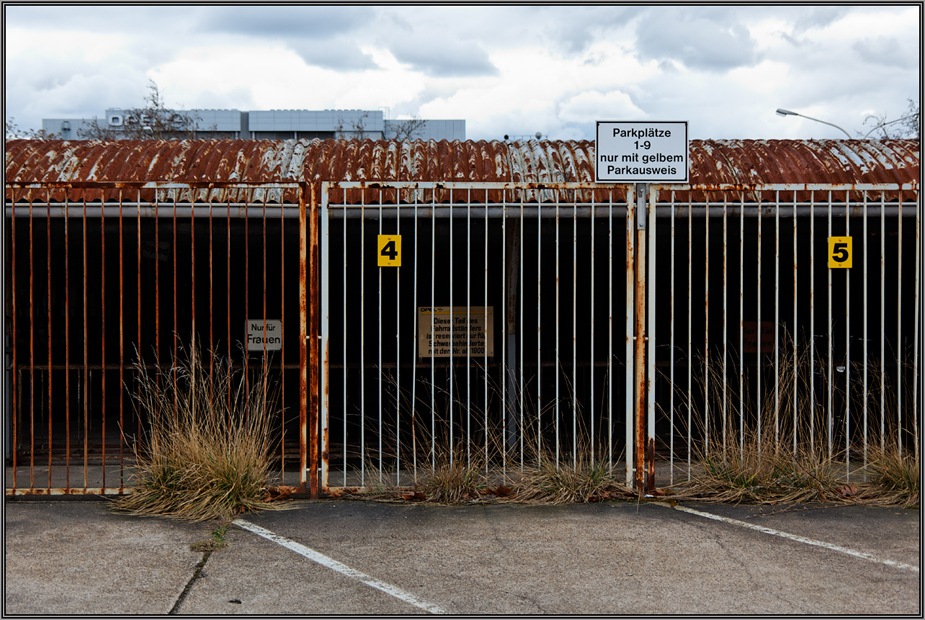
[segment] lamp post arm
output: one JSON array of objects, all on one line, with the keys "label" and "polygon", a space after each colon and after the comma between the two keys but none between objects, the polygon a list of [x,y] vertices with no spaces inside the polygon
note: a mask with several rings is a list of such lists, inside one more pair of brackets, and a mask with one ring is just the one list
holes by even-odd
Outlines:
[{"label": "lamp post arm", "polygon": [[834,127],[845,133],[848,139],[852,139],[850,134],[842,128],[832,123],[818,119],[806,116],[802,114],[796,113],[792,113],[798,116],[812,120]]}]

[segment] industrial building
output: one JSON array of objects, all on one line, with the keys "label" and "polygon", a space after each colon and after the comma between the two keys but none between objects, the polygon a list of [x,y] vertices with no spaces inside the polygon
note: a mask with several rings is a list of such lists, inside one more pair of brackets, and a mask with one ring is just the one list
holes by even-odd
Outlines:
[{"label": "industrial building", "polygon": [[[234,109],[194,109],[174,112],[188,118],[192,133],[200,139],[374,139],[466,140],[465,120],[399,120],[386,118],[383,110],[288,110],[242,111]],[[103,130],[112,130],[116,136],[131,121],[143,123],[145,119],[131,119],[133,109],[109,108],[102,119],[42,119],[42,128],[46,135],[54,135],[66,140],[82,139],[95,123]]]}]

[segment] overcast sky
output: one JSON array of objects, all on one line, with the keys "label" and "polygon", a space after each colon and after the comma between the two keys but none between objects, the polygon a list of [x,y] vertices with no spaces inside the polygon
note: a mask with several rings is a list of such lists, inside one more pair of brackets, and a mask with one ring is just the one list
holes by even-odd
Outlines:
[{"label": "overcast sky", "polygon": [[42,118],[102,118],[108,107],[142,107],[149,80],[156,81],[169,107],[253,110],[286,109],[387,109],[390,118],[465,119],[468,139],[497,139],[541,133],[552,139],[593,139],[595,120],[646,120],[689,121],[690,138],[844,138],[839,130],[804,119],[775,115],[778,106],[839,125],[855,137],[869,114],[886,114],[890,120],[904,116],[910,98],[918,100],[920,92],[922,16],[917,5],[832,6],[472,6],[5,6],[5,117],[25,129],[40,129]]}]

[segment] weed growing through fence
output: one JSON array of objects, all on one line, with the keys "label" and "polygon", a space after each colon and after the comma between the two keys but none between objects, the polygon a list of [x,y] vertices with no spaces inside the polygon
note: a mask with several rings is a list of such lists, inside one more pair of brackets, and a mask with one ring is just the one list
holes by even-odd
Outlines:
[{"label": "weed growing through fence", "polygon": [[166,516],[193,521],[219,520],[228,522],[235,514],[267,507],[267,485],[278,414],[276,388],[272,385],[266,368],[257,368],[246,381],[244,371],[209,351],[206,363],[194,343],[187,352],[182,350],[169,368],[149,367],[142,361],[136,362],[137,384],[136,405],[148,425],[135,448],[137,470],[135,491],[113,501],[113,509],[135,514]]},{"label": "weed growing through fence", "polygon": [[[901,455],[894,440],[879,440],[879,433],[855,433],[863,436],[862,446],[847,442],[842,428],[829,422],[819,395],[828,392],[830,378],[825,373],[813,379],[813,366],[807,346],[793,359],[793,342],[788,340],[781,349],[779,372],[762,395],[761,418],[753,408],[754,398],[742,398],[746,411],[740,416],[739,403],[722,390],[723,365],[721,359],[699,360],[695,367],[703,369],[697,380],[700,402],[710,404],[711,417],[707,420],[705,411],[695,410],[692,416],[695,434],[702,439],[689,446],[697,462],[690,480],[676,485],[677,497],[706,499],[723,502],[784,503],[819,501],[842,501],[911,506],[918,505],[919,471],[917,458],[910,454]],[[854,386],[849,405],[855,429],[866,421],[861,415],[863,399],[870,397]],[[872,365],[868,370],[872,387],[883,385],[876,366]],[[832,386],[831,392],[845,404],[844,390]],[[809,385],[814,380],[821,382],[814,400]],[[726,418],[715,416],[722,408],[724,398]],[[749,422],[749,428],[742,428],[741,419]],[[817,359],[816,369],[826,367]]]},{"label": "weed growing through fence", "polygon": [[[554,445],[538,439],[537,419],[551,425],[556,407],[553,401],[547,402],[540,415],[529,409],[522,418],[517,410],[499,420],[497,414],[487,417],[479,404],[469,403],[472,444],[456,438],[451,449],[447,433],[432,438],[429,424],[415,423],[415,417],[430,420],[433,415],[436,429],[447,429],[449,414],[444,408],[431,410],[429,399],[418,396],[413,417],[410,396],[403,389],[400,393],[401,412],[413,436],[405,435],[400,443],[402,470],[414,472],[405,478],[413,485],[402,490],[395,482],[395,458],[396,432],[392,425],[384,425],[383,432],[387,434],[382,443],[388,451],[382,459],[366,457],[366,469],[376,471],[382,461],[392,463],[359,497],[390,500],[398,498],[423,500],[444,504],[455,504],[483,500],[538,503],[573,503],[637,496],[620,481],[621,473],[600,458],[607,450],[601,445],[592,446],[590,435],[580,422],[576,424],[576,436],[571,446],[561,446],[558,461]],[[520,402],[530,406],[533,401],[519,399],[521,387],[512,381],[508,384],[514,395],[506,400],[500,387],[491,378],[488,407],[511,407]],[[390,374],[383,377],[393,390],[399,389]],[[455,406],[464,411],[466,403],[457,396]],[[516,448],[511,446],[511,431],[518,440]],[[378,444],[378,439],[372,436],[370,444]]]}]

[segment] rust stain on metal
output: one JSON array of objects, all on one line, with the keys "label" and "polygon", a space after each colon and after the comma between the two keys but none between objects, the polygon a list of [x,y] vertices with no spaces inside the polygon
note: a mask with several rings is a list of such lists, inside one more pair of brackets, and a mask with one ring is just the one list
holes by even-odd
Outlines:
[{"label": "rust stain on metal", "polygon": [[[589,183],[589,188],[576,190],[575,200],[590,203],[594,176],[594,144],[590,141],[359,141],[312,140],[62,141],[12,140],[6,146],[6,180],[45,183],[57,190],[51,198],[110,202],[117,200],[117,189],[137,188],[149,179],[165,179],[197,185],[193,190],[157,190],[172,201],[240,200],[244,191],[232,184],[254,182],[385,181],[500,181],[532,183],[534,191],[541,192],[548,183],[568,182]],[[760,183],[859,183],[874,184],[919,182],[919,142],[914,140],[691,140],[690,145],[690,184],[733,186],[745,191]],[[271,202],[298,205],[298,190],[291,188],[273,194]],[[6,200],[25,201],[34,190],[6,188]],[[348,203],[357,204],[364,199],[363,188],[346,191]],[[694,191],[693,201],[715,200],[719,197],[710,190]],[[138,200],[153,201],[155,189],[143,189]],[[119,182],[111,189],[92,187],[94,181]],[[500,200],[500,190],[491,190],[486,199]],[[679,202],[689,199],[681,190],[674,196]],[[434,200],[441,202],[449,198],[439,191]],[[801,192],[797,199],[808,200],[809,192]]]}]

